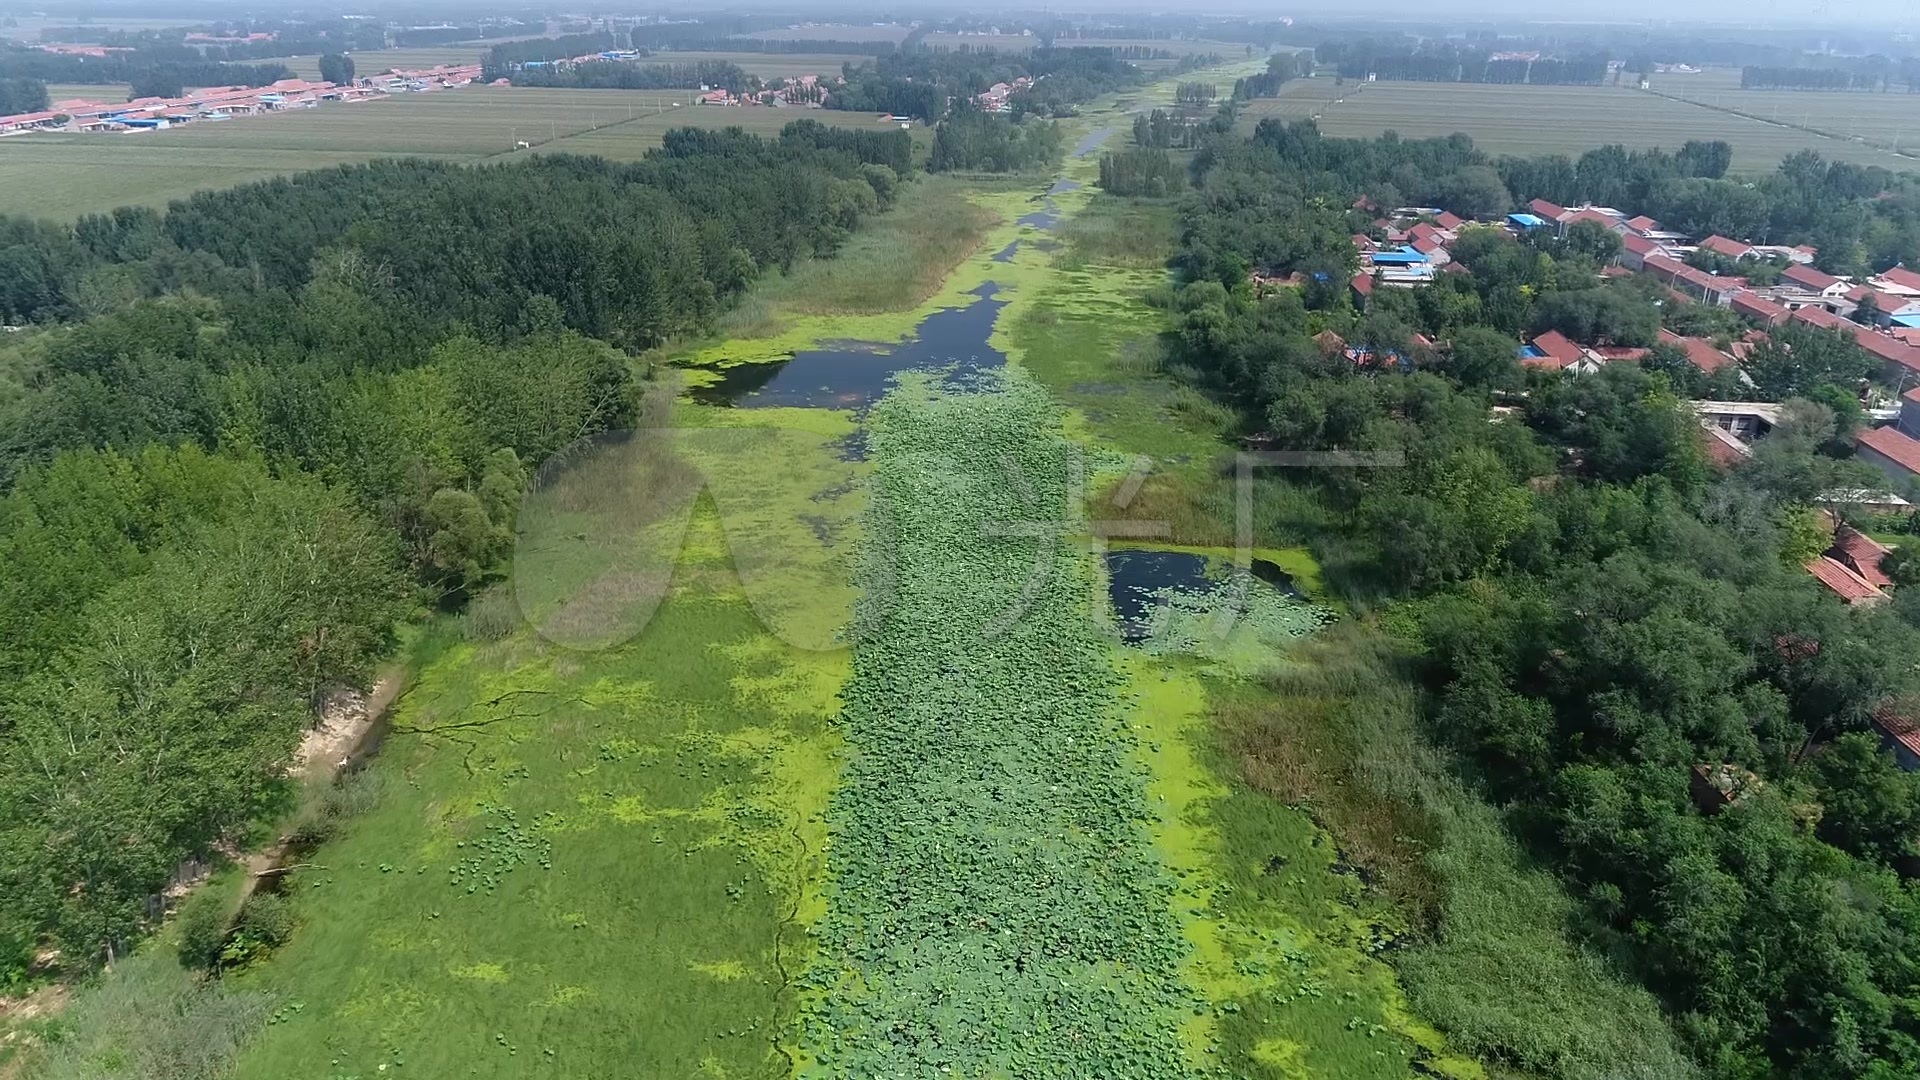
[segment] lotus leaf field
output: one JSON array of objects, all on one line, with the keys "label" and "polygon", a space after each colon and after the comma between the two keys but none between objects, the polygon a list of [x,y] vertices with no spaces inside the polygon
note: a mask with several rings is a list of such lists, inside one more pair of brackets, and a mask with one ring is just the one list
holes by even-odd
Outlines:
[{"label": "lotus leaf field", "polygon": [[851,752],[830,811],[830,908],[818,934],[823,954],[808,983],[825,1000],[805,1032],[820,1076],[1058,1076],[1167,1077],[1187,1075],[1175,1018],[1195,1005],[1177,978],[1184,945],[1170,911],[1172,879],[1150,853],[1143,772],[1129,759],[1109,647],[1088,618],[1089,564],[1071,542],[1068,445],[1046,392],[1016,370],[977,391],[943,392],[914,380],[891,393],[870,417],[874,463],[867,534],[891,539],[872,545],[860,565],[863,625],[842,717]]}]

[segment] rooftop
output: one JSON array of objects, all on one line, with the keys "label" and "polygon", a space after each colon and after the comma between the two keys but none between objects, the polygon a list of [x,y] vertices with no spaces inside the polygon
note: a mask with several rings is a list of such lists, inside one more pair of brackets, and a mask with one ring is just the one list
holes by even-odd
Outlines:
[{"label": "rooftop", "polygon": [[1809,561],[1805,567],[1819,582],[1841,598],[1851,604],[1871,601],[1884,597],[1884,593],[1840,562],[1830,557],[1821,556]]},{"label": "rooftop", "polygon": [[1906,435],[1893,427],[1878,427],[1863,429],[1856,437],[1857,445],[1871,449],[1894,462],[1909,472],[1920,473],[1920,442]]}]

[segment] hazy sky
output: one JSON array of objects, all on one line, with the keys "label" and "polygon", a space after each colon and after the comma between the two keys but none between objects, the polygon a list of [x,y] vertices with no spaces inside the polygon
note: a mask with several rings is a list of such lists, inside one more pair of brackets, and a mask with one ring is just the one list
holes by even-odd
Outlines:
[{"label": "hazy sky", "polygon": [[[1322,0],[1306,0],[1297,9],[1298,14],[1404,15],[1440,18],[1453,11],[1519,16],[1531,21],[1713,21],[1752,25],[1766,23],[1816,26],[1823,23],[1876,23],[1892,34],[1920,35],[1920,3],[1915,0],[1646,0],[1462,0],[1458,3],[1420,3],[1415,0],[1353,0],[1341,4]],[[1239,10],[1257,9],[1277,15],[1295,13],[1295,8],[1268,0]]]}]

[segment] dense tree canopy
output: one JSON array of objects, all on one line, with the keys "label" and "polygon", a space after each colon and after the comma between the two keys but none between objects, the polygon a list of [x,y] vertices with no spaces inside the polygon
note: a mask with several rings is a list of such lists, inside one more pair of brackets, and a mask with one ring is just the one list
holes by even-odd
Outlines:
[{"label": "dense tree canopy", "polygon": [[[1175,366],[1245,413],[1265,444],[1284,449],[1401,450],[1408,467],[1317,475],[1302,482],[1325,509],[1325,537],[1349,592],[1387,609],[1423,657],[1430,736],[1460,753],[1473,781],[1512,809],[1515,828],[1582,902],[1580,932],[1613,952],[1668,1005],[1678,1034],[1706,1074],[1720,1078],[1901,1076],[1920,1068],[1920,1018],[1899,1004],[1920,992],[1920,900],[1894,869],[1914,852],[1917,779],[1897,768],[1867,723],[1877,709],[1911,707],[1920,642],[1906,602],[1858,611],[1825,594],[1798,564],[1831,541],[1812,504],[1829,493],[1878,484],[1835,436],[1859,417],[1853,389],[1877,368],[1845,335],[1787,326],[1750,352],[1751,388],[1695,369],[1683,350],[1655,341],[1663,321],[1714,337],[1744,331],[1715,314],[1667,304],[1647,285],[1598,275],[1612,249],[1593,235],[1517,240],[1496,229],[1466,230],[1452,252],[1466,270],[1416,290],[1375,288],[1361,311],[1346,288],[1283,289],[1257,297],[1245,280],[1250,269],[1344,277],[1369,215],[1346,210],[1358,194],[1440,203],[1462,175],[1495,168],[1512,195],[1602,200],[1664,216],[1750,215],[1778,238],[1812,235],[1831,214],[1866,246],[1894,252],[1911,232],[1912,181],[1798,157],[1750,189],[1721,187],[1727,156],[1709,143],[1670,156],[1603,148],[1578,159],[1488,160],[1464,140],[1329,140],[1307,123],[1263,122],[1250,139],[1210,138],[1198,154],[1183,214]],[[1708,466],[1698,423],[1676,390],[1787,397],[1782,424],[1730,473]],[[1518,335],[1549,328],[1587,342],[1654,347],[1643,363],[1612,363],[1593,376],[1521,371]],[[1690,790],[1696,766],[1741,779],[1723,810],[1703,815]],[[1518,1058],[1497,1030],[1463,1035]],[[1610,1066],[1568,1052],[1595,1076]]]},{"label": "dense tree canopy", "polygon": [[181,861],[233,840],[275,808],[297,743],[327,689],[365,681],[402,617],[421,605],[456,601],[499,575],[530,472],[576,439],[632,423],[638,399],[631,350],[701,328],[762,269],[831,251],[863,217],[891,201],[911,150],[906,132],[847,131],[801,121],[773,140],[732,131],[675,131],[645,160],[628,166],[561,156],[480,169],[411,161],[332,169],[193,197],[163,212],[133,208],[63,226],[0,218],[0,315],[50,324],[0,356],[23,388],[0,405],[0,737],[0,985],[48,943],[80,969],[122,950],[149,922],[149,900]]}]

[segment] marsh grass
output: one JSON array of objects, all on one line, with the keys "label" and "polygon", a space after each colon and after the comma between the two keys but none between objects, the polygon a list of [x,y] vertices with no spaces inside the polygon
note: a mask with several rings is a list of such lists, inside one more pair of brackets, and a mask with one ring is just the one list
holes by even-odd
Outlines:
[{"label": "marsh grass", "polygon": [[259,990],[237,987],[227,980],[203,979],[180,968],[171,949],[148,947],[79,989],[64,1014],[41,1030],[38,1048],[22,1058],[27,1074],[39,1080],[212,1080],[226,1075],[245,1040],[266,1023],[277,1004],[272,996]]},{"label": "marsh grass", "polygon": [[1057,257],[1064,266],[1092,264],[1140,269],[1164,268],[1177,242],[1177,219],[1175,203],[1168,201],[1097,199],[1090,203],[1086,211],[1068,218],[1059,230],[1068,247]]},{"label": "marsh grass", "polygon": [[1344,858],[1368,871],[1386,895],[1416,919],[1415,942],[1391,955],[1414,1010],[1444,1031],[1453,1047],[1522,1072],[1581,1080],[1688,1077],[1694,1074],[1654,998],[1569,934],[1575,912],[1558,879],[1534,866],[1512,839],[1497,811],[1457,778],[1449,757],[1426,742],[1419,730],[1420,696],[1407,649],[1365,623],[1349,622],[1331,628],[1295,653],[1294,662],[1259,688],[1225,698],[1217,710],[1226,744],[1250,784],[1276,801],[1307,807],[1338,841]]},{"label": "marsh grass", "polygon": [[771,275],[752,289],[742,302],[720,319],[720,335],[728,337],[757,337],[776,332],[784,315],[873,314],[911,309],[935,293],[955,266],[975,252],[998,216],[967,198],[969,187],[947,176],[924,176],[902,185],[895,205],[859,229],[832,257],[803,262],[784,275]]}]

